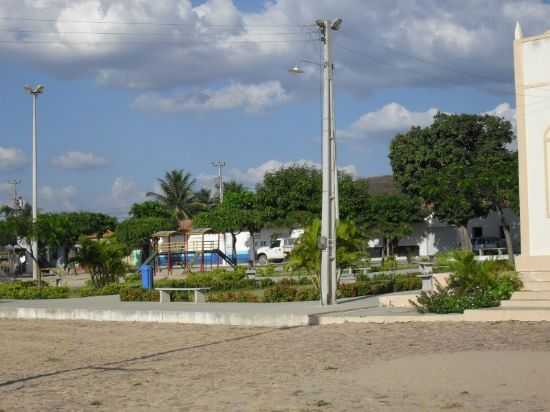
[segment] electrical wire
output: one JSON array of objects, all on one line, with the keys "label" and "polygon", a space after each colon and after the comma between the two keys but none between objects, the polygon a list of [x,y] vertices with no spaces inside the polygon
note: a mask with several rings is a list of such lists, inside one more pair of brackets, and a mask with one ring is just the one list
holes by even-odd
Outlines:
[{"label": "electrical wire", "polygon": [[[11,21],[22,21],[46,23],[70,23],[101,24],[135,25],[171,26],[196,27],[197,24],[171,22],[141,21],[130,21],[98,20],[78,20],[64,19],[42,18],[20,17],[0,16],[0,20]],[[211,24],[200,22],[198,25],[206,27],[236,28],[243,27],[316,27],[316,24],[270,24],[254,25],[244,24],[239,25],[229,24],[225,25],[221,24]]]}]

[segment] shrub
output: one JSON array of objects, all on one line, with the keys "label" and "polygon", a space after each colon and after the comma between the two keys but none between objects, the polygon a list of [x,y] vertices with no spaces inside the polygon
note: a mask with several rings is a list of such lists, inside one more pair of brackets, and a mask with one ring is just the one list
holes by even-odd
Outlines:
[{"label": "shrub", "polygon": [[258,296],[251,292],[247,291],[227,292],[217,292],[209,293],[207,299],[210,302],[247,302],[252,303],[259,302]]},{"label": "shrub", "polygon": [[284,283],[280,282],[269,288],[264,291],[264,302],[288,302],[295,301],[298,292],[297,288]]},{"label": "shrub", "polygon": [[52,299],[67,298],[69,295],[69,288],[65,287],[54,287],[48,286],[38,287],[37,282],[27,282],[15,281],[17,282],[4,283],[0,284],[0,298],[7,299]]},{"label": "shrub", "polygon": [[120,301],[159,301],[160,297],[158,291],[151,290],[138,287],[124,287],[119,290]]},{"label": "shrub", "polygon": [[124,246],[119,242],[115,240],[102,240],[94,241],[82,236],[80,240],[81,246],[76,256],[73,260],[89,271],[91,276],[91,280],[94,287],[100,288],[110,283],[114,283],[126,273],[128,269],[127,265],[122,261],[126,255]]},{"label": "shrub", "polygon": [[480,262],[476,261],[472,253],[460,252],[455,252],[453,259],[449,259],[449,266],[453,272],[449,279],[448,286],[444,288],[437,286],[434,292],[422,292],[418,299],[417,310],[422,313],[430,312],[435,313],[463,313],[465,309],[469,309],[499,306],[501,300],[509,299],[513,292],[521,288],[522,284],[516,272],[510,270],[511,266],[507,261],[490,261]]},{"label": "shrub", "polygon": [[349,284],[343,284],[339,285],[337,292],[338,297],[353,297],[373,295],[409,290],[416,290],[421,288],[421,280],[415,275],[393,275],[383,274],[369,278],[365,276],[360,276],[356,282]]},{"label": "shrub", "polygon": [[101,288],[96,288],[89,286],[79,289],[79,295],[82,297],[98,296],[115,295],[119,294],[121,288],[125,287],[125,285],[117,283],[108,284]]}]

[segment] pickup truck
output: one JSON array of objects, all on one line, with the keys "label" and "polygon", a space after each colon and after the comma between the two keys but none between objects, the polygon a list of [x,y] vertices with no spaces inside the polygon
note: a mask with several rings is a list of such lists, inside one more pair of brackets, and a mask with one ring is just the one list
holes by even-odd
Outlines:
[{"label": "pickup truck", "polygon": [[258,248],[256,254],[257,262],[262,265],[266,264],[270,262],[279,262],[285,260],[293,248],[296,240],[295,238],[277,238],[271,242],[271,245]]}]

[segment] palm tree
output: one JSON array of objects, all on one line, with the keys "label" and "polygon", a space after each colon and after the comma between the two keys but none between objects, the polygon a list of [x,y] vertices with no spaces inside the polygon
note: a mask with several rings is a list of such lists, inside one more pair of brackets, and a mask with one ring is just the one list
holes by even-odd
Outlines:
[{"label": "palm tree", "polygon": [[145,196],[152,198],[162,204],[168,209],[173,210],[177,219],[189,219],[193,211],[200,204],[195,199],[193,189],[195,182],[190,173],[187,173],[180,169],[167,172],[164,177],[157,179],[160,184],[161,193],[148,192]]}]

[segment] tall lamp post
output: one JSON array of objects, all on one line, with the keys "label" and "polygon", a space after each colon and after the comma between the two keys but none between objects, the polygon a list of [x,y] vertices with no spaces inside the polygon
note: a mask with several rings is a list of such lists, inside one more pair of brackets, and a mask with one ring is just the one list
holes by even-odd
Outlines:
[{"label": "tall lamp post", "polygon": [[[338,218],[338,184],[336,162],[336,150],[334,116],[333,80],[334,68],[332,58],[332,32],[340,29],[343,20],[339,18],[333,21],[327,20],[317,20],[316,23],[320,30],[322,35],[321,39],[324,45],[323,74],[323,122],[322,145],[322,203],[321,236],[319,244],[321,251],[321,302],[322,306],[336,304],[337,275],[336,270],[336,225]],[[302,74],[303,70],[296,66],[288,71],[294,74]]]},{"label": "tall lamp post", "polygon": [[[37,189],[37,125],[36,118],[37,96],[44,92],[44,85],[37,85],[36,87],[26,86],[24,88],[28,93],[32,95],[33,107],[32,145],[32,220],[34,224],[37,219],[37,204],[38,200]],[[38,247],[37,240],[33,237],[32,243],[33,267],[33,280],[38,281],[39,279],[38,254]]]},{"label": "tall lamp post", "polygon": [[218,168],[218,182],[219,196],[219,200],[220,204],[223,204],[223,196],[224,192],[223,183],[223,179],[222,168],[226,166],[226,162],[224,161],[215,161],[217,162],[212,162],[212,166]]}]

